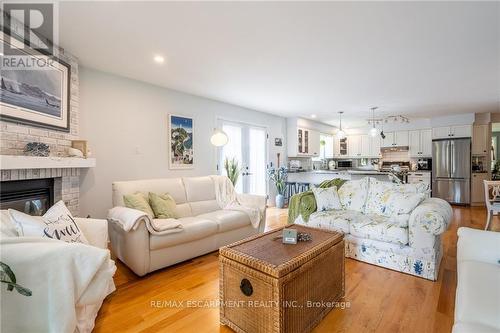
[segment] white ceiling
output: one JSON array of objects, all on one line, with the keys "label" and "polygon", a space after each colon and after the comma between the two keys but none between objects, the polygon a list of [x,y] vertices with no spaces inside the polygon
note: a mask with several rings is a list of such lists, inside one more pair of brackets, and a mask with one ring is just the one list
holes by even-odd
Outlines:
[{"label": "white ceiling", "polygon": [[[338,124],[337,110],[344,110],[347,127],[366,123],[370,106],[378,105],[383,115],[403,114],[414,118],[473,112],[500,112],[500,2],[490,2],[217,2],[62,2],[59,7],[60,17],[60,44],[78,57],[85,66],[162,86],[283,116],[306,116],[317,113],[318,120]],[[153,62],[154,54],[162,54],[166,60],[162,66]]]}]

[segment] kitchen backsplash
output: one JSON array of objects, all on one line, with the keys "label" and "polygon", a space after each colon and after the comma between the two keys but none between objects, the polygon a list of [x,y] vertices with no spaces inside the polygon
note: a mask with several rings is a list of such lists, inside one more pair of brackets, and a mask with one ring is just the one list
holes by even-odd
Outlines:
[{"label": "kitchen backsplash", "polygon": [[404,151],[402,152],[387,152],[383,153],[382,157],[382,161],[410,161],[409,153]]}]

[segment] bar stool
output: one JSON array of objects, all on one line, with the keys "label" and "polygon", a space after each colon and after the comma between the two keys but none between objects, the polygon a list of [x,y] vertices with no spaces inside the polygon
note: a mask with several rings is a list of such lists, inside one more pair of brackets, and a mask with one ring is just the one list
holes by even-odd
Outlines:
[{"label": "bar stool", "polygon": [[286,182],[285,185],[285,203],[288,204],[291,197],[292,196],[297,193],[297,183],[295,182]]},{"label": "bar stool", "polygon": [[308,183],[297,183],[297,193],[301,193],[306,191],[309,190],[310,186],[310,184]]}]

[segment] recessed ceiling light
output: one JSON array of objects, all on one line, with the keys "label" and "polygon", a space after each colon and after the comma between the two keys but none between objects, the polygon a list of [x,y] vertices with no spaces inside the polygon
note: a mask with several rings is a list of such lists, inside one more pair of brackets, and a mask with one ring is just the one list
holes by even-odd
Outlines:
[{"label": "recessed ceiling light", "polygon": [[317,117],[316,114],[311,114],[311,118],[316,118]]},{"label": "recessed ceiling light", "polygon": [[155,55],[154,57],[154,61],[157,63],[161,64],[164,63],[165,60],[163,56],[159,55]]}]

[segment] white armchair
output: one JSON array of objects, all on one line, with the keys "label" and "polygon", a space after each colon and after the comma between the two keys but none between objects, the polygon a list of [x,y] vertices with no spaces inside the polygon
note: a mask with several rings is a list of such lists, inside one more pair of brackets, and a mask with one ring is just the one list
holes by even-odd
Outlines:
[{"label": "white armchair", "polygon": [[452,333],[486,332],[500,332],[500,233],[461,227],[458,231],[457,260],[458,281],[457,283],[455,307],[455,320]]},{"label": "white armchair", "polygon": [[0,261],[9,267],[15,276],[16,283],[30,291],[30,297],[19,293],[16,289],[8,290],[6,283],[0,284],[1,302],[1,331],[10,332],[92,332],[95,319],[105,297],[115,290],[113,279],[116,267],[107,248],[108,239],[107,220],[75,218],[76,222],[90,244],[66,243],[62,241],[36,237],[19,237],[7,211],[3,210],[0,213]]}]

